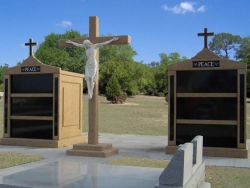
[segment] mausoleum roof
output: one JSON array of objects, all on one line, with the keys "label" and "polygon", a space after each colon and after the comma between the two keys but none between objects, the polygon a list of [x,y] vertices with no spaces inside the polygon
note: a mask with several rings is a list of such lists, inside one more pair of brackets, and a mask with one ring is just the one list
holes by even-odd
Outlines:
[{"label": "mausoleum roof", "polygon": [[21,65],[40,65],[44,63],[41,62],[32,55],[33,56],[30,56],[26,59],[25,59]]},{"label": "mausoleum roof", "polygon": [[197,53],[196,56],[195,56],[190,59],[195,59],[193,60],[198,59],[221,59],[221,57],[220,57],[213,52],[211,51],[207,48],[203,48],[203,50]]},{"label": "mausoleum roof", "polygon": [[[59,73],[61,70],[61,68],[48,65],[44,64],[37,59],[32,55],[25,59],[22,64],[16,66],[5,70],[4,74],[6,75],[11,74],[20,74],[22,68],[27,67],[39,67],[40,71],[38,72],[43,73],[43,72],[50,73]],[[31,71],[30,73],[32,73]]]},{"label": "mausoleum roof", "polygon": [[[246,63],[236,61],[220,57],[213,52],[211,51],[207,48],[204,48],[193,57],[191,59],[176,63],[175,63],[168,65],[168,70],[190,70],[194,68],[197,70],[201,69],[204,70],[204,68],[207,69],[225,69],[246,69],[247,67]],[[211,66],[194,67],[194,64],[193,63],[208,64]],[[215,66],[213,65],[218,64]]]}]

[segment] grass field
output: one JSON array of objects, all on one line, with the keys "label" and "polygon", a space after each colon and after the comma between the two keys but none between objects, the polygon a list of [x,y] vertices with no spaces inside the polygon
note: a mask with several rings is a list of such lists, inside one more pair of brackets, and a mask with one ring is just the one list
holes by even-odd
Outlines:
[{"label": "grass field", "polygon": [[[125,104],[112,104],[107,101],[105,97],[99,96],[99,132],[104,133],[129,134],[152,135],[167,135],[168,131],[167,125],[168,123],[168,106],[163,97],[151,97],[137,96],[128,98]],[[83,131],[87,133],[88,125],[88,101],[87,96],[84,96],[83,105]]]},{"label": "grass field", "polygon": [[[168,106],[163,97],[155,97],[137,96],[128,98],[125,104],[111,104],[107,101],[105,97],[99,95],[99,132],[102,133],[130,134],[149,135],[168,135]],[[87,95],[84,95],[83,100],[83,131],[86,132],[88,131],[88,100]],[[3,134],[3,101],[0,101],[0,139]],[[250,103],[247,103],[247,138],[250,138]]]},{"label": "grass field", "polygon": [[6,168],[19,165],[28,163],[37,161],[42,160],[45,158],[43,157],[38,155],[30,154],[15,153],[7,152],[0,152],[0,169]]}]

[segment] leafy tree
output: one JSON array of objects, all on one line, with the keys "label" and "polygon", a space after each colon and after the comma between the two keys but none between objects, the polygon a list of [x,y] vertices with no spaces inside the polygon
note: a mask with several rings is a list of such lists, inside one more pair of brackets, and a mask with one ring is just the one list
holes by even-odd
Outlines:
[{"label": "leafy tree", "polygon": [[9,68],[9,65],[5,63],[5,65],[4,66],[0,66],[0,84],[4,83],[4,71]]},{"label": "leafy tree", "polygon": [[241,40],[241,37],[238,35],[233,35],[229,33],[219,33],[215,35],[212,40],[209,44],[209,49],[214,52],[221,57],[225,58],[229,58],[229,54],[231,50],[235,50],[236,48],[239,44]]},{"label": "leafy tree", "polygon": [[9,65],[5,63],[5,65],[4,66],[0,66],[0,91],[2,92],[4,89],[4,72],[7,68],[8,70]]},{"label": "leafy tree", "polygon": [[63,34],[58,34],[52,33],[46,36],[45,37],[45,41],[41,43],[35,53],[35,57],[41,61],[42,63],[54,66],[60,67],[64,70],[80,73],[84,73],[85,64],[86,60],[85,50],[82,48],[78,48],[74,47],[70,48],[60,48],[58,44],[59,40],[62,39],[79,38],[86,37],[86,35],[81,35],[78,31],[72,30],[70,30]]},{"label": "leafy tree", "polygon": [[236,49],[235,59],[236,57],[236,59],[246,63],[249,65],[250,65],[250,36],[246,37],[244,37],[241,41],[238,49]]},{"label": "leafy tree", "polygon": [[167,94],[168,90],[168,65],[174,63],[176,63],[182,61],[187,60],[187,57],[185,56],[181,57],[179,53],[176,52],[168,54],[162,53],[159,55],[161,60],[160,59],[159,66],[158,66],[154,68],[154,74],[155,84],[156,86],[154,91],[153,92],[154,95],[158,95],[158,93],[162,93]]},{"label": "leafy tree", "polygon": [[236,59],[241,61],[247,63],[247,68],[248,66],[247,73],[247,96],[250,97],[250,36],[246,37],[245,37],[241,40],[240,45],[238,49],[236,49],[235,59],[236,57]]},{"label": "leafy tree", "polygon": [[159,66],[161,64],[158,62],[153,62],[155,61],[151,62],[151,63],[147,65],[150,67],[155,68]]},{"label": "leafy tree", "polygon": [[[130,45],[110,46],[102,46],[99,51],[100,55],[99,60],[100,69],[99,76],[99,87],[100,93],[105,93],[108,80],[112,77],[113,73],[116,76],[121,86],[124,91],[129,93],[134,94],[138,93],[138,79],[140,78],[139,69],[136,62],[134,62],[133,57],[137,54]],[[73,48],[60,48],[58,45],[58,41],[61,39],[78,38],[86,37],[86,35],[81,35],[78,31],[70,30],[63,34],[59,34],[51,33],[45,37],[45,41],[41,43],[36,51],[35,55],[42,63],[50,65],[60,67],[64,70],[80,73],[84,73],[85,71],[86,56],[84,48],[71,47]],[[86,83],[84,88],[86,90]]]},{"label": "leafy tree", "polygon": [[[183,56],[182,59],[178,53],[172,53],[168,55],[164,53],[160,54],[161,60],[160,62],[153,62],[148,66],[141,62],[137,62],[132,58],[138,53],[129,45],[122,45],[116,46],[109,45],[103,46],[99,49],[100,56],[99,57],[99,91],[102,95],[106,93],[106,88],[108,85],[108,81],[114,76],[117,80],[121,90],[125,92],[129,95],[134,95],[142,92],[148,94],[157,94],[161,92],[167,93],[167,65],[170,63],[174,63],[185,59]],[[84,73],[85,71],[86,56],[84,48],[75,47],[69,48],[59,48],[58,43],[59,39],[79,38],[86,37],[86,35],[81,35],[79,32],[72,30],[66,32],[63,34],[58,34],[52,33],[46,36],[45,37],[45,41],[41,43],[35,53],[36,58],[45,64],[60,67],[64,70],[80,73]],[[86,90],[86,83],[84,88]]]},{"label": "leafy tree", "polygon": [[106,94],[105,94],[108,101],[112,101],[112,103],[115,103],[115,98],[121,96],[121,88],[117,79],[115,75],[113,75],[108,82],[106,89]]},{"label": "leafy tree", "polygon": [[139,63],[135,62],[132,58],[137,54],[130,45],[122,45],[120,46],[104,46],[100,48],[100,66],[99,79],[99,89],[100,93],[105,93],[108,80],[114,75],[115,75],[120,85],[122,90],[130,95],[134,95],[139,93],[139,85],[141,85],[141,81],[143,76],[143,72],[142,68]]}]

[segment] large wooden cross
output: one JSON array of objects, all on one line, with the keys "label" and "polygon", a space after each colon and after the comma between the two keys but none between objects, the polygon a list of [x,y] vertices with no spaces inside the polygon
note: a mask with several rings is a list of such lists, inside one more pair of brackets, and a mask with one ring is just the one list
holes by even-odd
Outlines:
[{"label": "large wooden cross", "polygon": [[[99,22],[98,17],[94,16],[90,16],[92,17],[89,17],[89,36],[88,38],[68,39],[74,42],[81,43],[85,40],[87,39],[91,41],[93,43],[99,43],[104,42],[110,40],[114,37],[118,37],[119,39],[118,41],[114,41],[109,45],[115,45],[130,44],[130,36],[126,35],[122,36],[115,36],[99,37]],[[88,140],[88,144],[98,144],[98,81],[96,81],[94,86],[93,95],[92,99],[89,102],[88,114],[89,120]],[[62,47],[76,47],[69,43],[66,43],[67,40],[60,40],[59,42],[59,46]],[[96,59],[98,63],[99,61],[99,52],[97,52]]]},{"label": "large wooden cross", "polygon": [[208,37],[209,36],[214,36],[214,33],[212,32],[208,33],[207,30],[207,28],[204,28],[204,33],[198,33],[198,36],[204,36],[204,48],[208,48],[208,43],[207,45]]}]

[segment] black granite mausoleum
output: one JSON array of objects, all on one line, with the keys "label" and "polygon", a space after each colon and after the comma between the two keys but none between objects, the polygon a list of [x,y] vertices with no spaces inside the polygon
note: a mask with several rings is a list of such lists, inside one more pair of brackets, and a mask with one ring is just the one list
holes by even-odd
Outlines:
[{"label": "black granite mausoleum", "polygon": [[[166,148],[166,153],[174,153],[177,149],[179,145],[191,141],[197,135],[202,135],[204,139],[203,142],[204,148],[203,155],[216,156],[237,157],[248,158],[246,135],[246,64],[222,58],[216,55],[207,48],[207,42],[205,42],[204,49],[195,56],[189,60],[172,64],[168,66],[169,90],[169,118],[168,145]],[[206,28],[204,33],[207,33]]]}]

